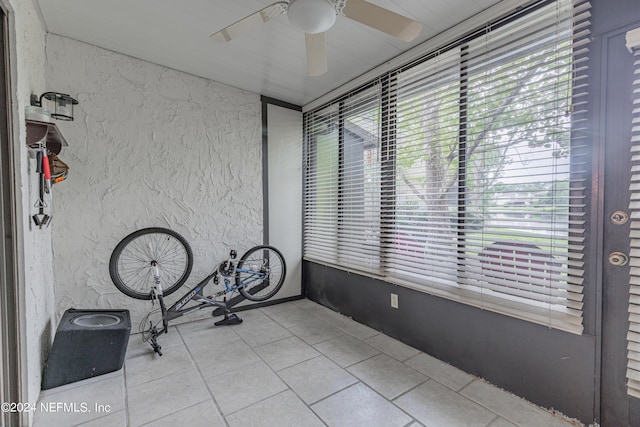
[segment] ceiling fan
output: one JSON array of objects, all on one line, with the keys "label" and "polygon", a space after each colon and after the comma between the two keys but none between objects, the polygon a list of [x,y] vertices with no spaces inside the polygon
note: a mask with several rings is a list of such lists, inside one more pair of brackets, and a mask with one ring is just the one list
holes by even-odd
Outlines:
[{"label": "ceiling fan", "polygon": [[210,35],[212,41],[218,43],[228,42],[282,14],[286,13],[291,24],[295,27],[305,32],[309,76],[318,76],[327,72],[327,66],[325,32],[334,25],[337,15],[341,15],[409,43],[420,34],[422,24],[406,17],[363,0],[291,0],[276,2]]}]

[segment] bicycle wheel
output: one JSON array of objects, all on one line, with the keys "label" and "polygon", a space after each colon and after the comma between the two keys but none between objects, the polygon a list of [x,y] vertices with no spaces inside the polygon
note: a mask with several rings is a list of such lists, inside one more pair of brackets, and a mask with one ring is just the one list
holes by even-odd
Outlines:
[{"label": "bicycle wheel", "polygon": [[156,262],[160,272],[160,280],[164,295],[168,295],[176,291],[187,279],[192,269],[193,257],[191,248],[187,241],[179,234],[172,230],[163,228],[154,227],[138,230],[128,235],[116,246],[110,258],[109,267],[110,276],[115,286],[123,293],[133,298],[146,300],[151,299],[154,282],[152,264]]},{"label": "bicycle wheel", "polygon": [[242,257],[237,265],[236,276],[236,284],[241,295],[252,301],[263,301],[268,299],[277,293],[282,286],[285,278],[286,270],[286,266],[285,261],[282,255],[276,248],[269,246],[261,245],[248,250]]}]

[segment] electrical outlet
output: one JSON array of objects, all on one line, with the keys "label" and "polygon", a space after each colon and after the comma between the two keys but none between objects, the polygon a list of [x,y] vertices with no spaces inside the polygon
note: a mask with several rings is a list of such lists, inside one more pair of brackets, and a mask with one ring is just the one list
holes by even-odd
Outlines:
[{"label": "electrical outlet", "polygon": [[391,307],[397,309],[398,307],[398,295],[393,293],[391,293]]}]

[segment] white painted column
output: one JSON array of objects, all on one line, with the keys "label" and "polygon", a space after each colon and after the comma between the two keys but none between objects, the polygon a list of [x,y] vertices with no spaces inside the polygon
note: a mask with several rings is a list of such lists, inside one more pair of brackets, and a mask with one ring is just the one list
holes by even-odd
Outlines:
[{"label": "white painted column", "polygon": [[287,266],[287,275],[283,287],[274,298],[278,299],[301,295],[302,230],[302,112],[271,104],[267,105],[267,120],[268,132],[267,137],[268,175],[268,243],[283,252]]}]

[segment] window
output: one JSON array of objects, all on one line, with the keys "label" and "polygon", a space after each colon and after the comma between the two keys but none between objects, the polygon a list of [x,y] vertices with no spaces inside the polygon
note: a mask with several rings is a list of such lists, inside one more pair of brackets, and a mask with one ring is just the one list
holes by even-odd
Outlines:
[{"label": "window", "polygon": [[584,118],[585,76],[584,62],[588,37],[588,2],[541,1],[418,60],[386,74],[363,89],[352,92],[322,108],[305,113],[307,155],[304,258],[378,277],[426,292],[575,333],[582,333],[582,279],[586,165],[580,131]]},{"label": "window", "polygon": [[455,286],[458,279],[457,269],[459,244],[458,204],[459,198],[459,137],[461,105],[460,100],[460,49],[454,49],[397,73],[395,93],[397,108],[394,115],[397,123],[395,135],[395,202],[393,207],[395,215],[395,227],[386,268],[388,276],[407,280],[415,284]]},{"label": "window", "polygon": [[313,170],[312,174],[307,173],[305,204],[307,208],[305,219],[307,225],[305,237],[307,254],[318,260],[366,271],[377,271],[379,267],[380,243],[380,159],[379,155],[380,125],[379,84],[374,85],[322,110],[306,116],[307,138],[310,142],[307,154],[308,171]]}]

